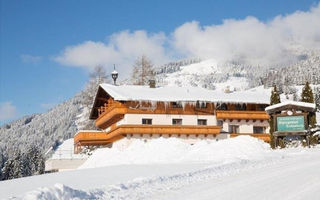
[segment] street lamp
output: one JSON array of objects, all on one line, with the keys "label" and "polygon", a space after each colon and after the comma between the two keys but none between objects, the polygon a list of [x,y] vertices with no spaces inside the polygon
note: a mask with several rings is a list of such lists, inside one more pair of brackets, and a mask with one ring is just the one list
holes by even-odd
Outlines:
[{"label": "street lamp", "polygon": [[116,80],[118,77],[118,73],[115,69],[115,64],[114,66],[114,70],[111,74],[112,78],[114,81],[114,85],[116,85]]}]

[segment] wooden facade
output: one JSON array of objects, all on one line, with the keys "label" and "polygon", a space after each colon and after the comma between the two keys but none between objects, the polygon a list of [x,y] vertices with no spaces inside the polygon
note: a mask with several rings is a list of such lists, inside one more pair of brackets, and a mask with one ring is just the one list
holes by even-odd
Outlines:
[{"label": "wooden facade", "polygon": [[75,149],[76,154],[81,150],[81,146],[100,146],[107,145],[125,137],[128,135],[156,135],[160,136],[167,135],[170,137],[172,135],[177,135],[178,137],[182,135],[188,136],[193,135],[197,137],[199,135],[203,135],[206,137],[209,135],[219,135],[221,126],[200,126],[182,125],[178,126],[166,125],[120,125],[113,129],[108,132],[85,132],[87,131],[80,132],[74,137]]},{"label": "wooden facade", "polygon": [[228,110],[218,110],[217,112],[216,110],[217,119],[227,120],[225,119],[234,120],[267,120],[269,119],[269,115],[264,111],[246,111]]},{"label": "wooden facade", "polygon": [[[186,102],[142,101],[117,101],[101,87],[99,87],[92,110],[90,114],[90,119],[94,119],[96,127],[105,131],[81,131],[75,135],[74,140],[76,153],[80,151],[82,146],[102,146],[109,145],[116,141],[128,136],[140,135],[141,136],[152,135],[163,136],[165,135],[170,137],[174,135],[175,137],[186,136],[193,136],[197,137],[200,135],[205,137],[210,136],[216,136],[220,134],[222,127],[214,124],[211,120],[227,120],[231,121],[236,120],[246,120],[247,124],[251,119],[251,123],[257,120],[263,121],[269,119],[269,115],[264,110],[267,104],[248,104],[226,103],[202,102],[198,101],[194,102]],[[203,120],[202,118],[210,119],[212,123],[207,125],[207,121],[205,121],[205,125],[201,124],[195,125],[178,125],[172,124],[164,125],[154,124],[150,125],[144,124],[123,124],[122,119],[127,120],[126,114],[148,115],[151,114],[154,116],[158,115],[178,116],[189,115],[196,116],[196,120]],[[268,142],[269,138],[268,134],[230,134],[230,138],[240,135],[250,135]]]}]

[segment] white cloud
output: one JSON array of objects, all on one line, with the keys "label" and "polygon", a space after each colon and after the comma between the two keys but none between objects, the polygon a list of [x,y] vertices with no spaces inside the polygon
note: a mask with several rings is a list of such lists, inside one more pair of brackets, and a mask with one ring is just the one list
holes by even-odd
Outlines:
[{"label": "white cloud", "polygon": [[41,61],[42,59],[42,57],[40,56],[34,56],[26,54],[22,54],[20,57],[23,62],[28,63],[37,63]]},{"label": "white cloud", "polygon": [[109,42],[108,43],[89,41],[83,42],[82,44],[66,47],[60,56],[53,58],[58,62],[65,65],[85,67],[91,69],[98,65],[100,65],[112,68],[113,64],[116,64],[118,70],[125,73],[129,72],[130,69],[136,59],[143,54],[149,57],[156,64],[167,62],[169,60],[165,53],[164,45],[166,38],[163,33],[148,34],[144,31],[137,31],[133,32],[123,31],[122,32],[113,34],[108,38]]},{"label": "white cloud", "polygon": [[91,69],[97,65],[103,65],[111,68],[115,63],[122,74],[128,74],[131,70],[132,65],[135,59],[143,54],[147,56],[156,64],[160,64],[179,57],[187,57],[214,58],[219,61],[223,61],[235,59],[251,64],[258,65],[270,65],[285,63],[294,61],[296,57],[286,49],[291,45],[300,46],[309,49],[320,48],[320,3],[306,12],[298,11],[285,16],[278,16],[266,22],[261,21],[254,17],[250,16],[240,20],[230,19],[224,20],[222,24],[206,26],[202,26],[196,21],[188,22],[178,27],[171,33],[167,35],[163,33],[148,33],[142,30],[133,32],[127,31],[116,33],[107,38],[107,42],[91,41],[86,41],[80,44],[66,47],[59,56],[55,57],[56,61],[64,65],[82,67]]},{"label": "white cloud", "polygon": [[15,117],[16,117],[17,113],[16,107],[10,102],[1,102],[0,105],[0,121],[9,120]]},{"label": "white cloud", "polygon": [[292,54],[286,50],[291,45],[295,45],[302,46],[307,49],[320,48],[320,4],[307,12],[302,12],[298,11],[292,14],[285,16],[278,16],[267,22],[262,22],[254,17],[250,17],[240,20],[229,19],[224,21],[221,25],[202,26],[197,22],[188,22],[177,28],[173,34],[173,45],[178,52],[182,52],[187,56],[197,56],[203,58],[215,58],[219,60],[241,59],[252,64],[279,64],[287,62],[293,59]]}]

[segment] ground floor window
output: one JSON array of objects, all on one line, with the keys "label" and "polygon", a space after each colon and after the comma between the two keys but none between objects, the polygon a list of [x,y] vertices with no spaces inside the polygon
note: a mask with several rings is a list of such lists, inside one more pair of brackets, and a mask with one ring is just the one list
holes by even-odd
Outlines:
[{"label": "ground floor window", "polygon": [[182,119],[172,119],[172,124],[175,125],[182,125]]},{"label": "ground floor window", "polygon": [[147,119],[143,118],[142,120],[142,124],[146,124],[151,125],[152,123],[152,119]]},{"label": "ground floor window", "polygon": [[260,133],[265,133],[266,129],[265,127],[259,126],[254,126],[253,129],[253,133],[259,134]]},{"label": "ground floor window", "polygon": [[239,133],[239,126],[237,125],[229,125],[229,133]]},{"label": "ground floor window", "polygon": [[207,120],[205,119],[198,119],[198,125],[207,125]]}]

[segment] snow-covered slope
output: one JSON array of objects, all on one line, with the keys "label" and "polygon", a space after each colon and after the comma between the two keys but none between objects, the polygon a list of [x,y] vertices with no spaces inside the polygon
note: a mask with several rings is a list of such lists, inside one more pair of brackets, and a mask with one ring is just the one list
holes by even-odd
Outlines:
[{"label": "snow-covered slope", "polygon": [[236,60],[228,62],[220,63],[213,59],[204,60],[198,63],[188,64],[180,66],[173,71],[169,71],[161,69],[157,74],[158,85],[194,86],[220,90],[224,90],[228,88],[232,90],[242,90],[261,85],[265,85],[270,87],[275,83],[282,92],[284,86],[293,85],[301,85],[308,81],[313,84],[320,84],[320,50],[308,50],[301,48],[292,47],[287,50],[291,51],[294,58],[288,64],[280,66],[256,66],[248,65],[243,62]]},{"label": "snow-covered slope", "polygon": [[182,66],[178,69],[180,70],[173,73],[163,73],[157,75],[158,84],[162,85],[177,86],[186,86],[201,87],[211,89],[225,90],[228,86],[235,90],[243,90],[248,88],[248,80],[244,77],[245,71],[240,67],[235,65],[231,67],[234,69],[229,71],[229,67],[218,65],[217,61],[213,59],[208,59],[210,60],[205,60],[198,63]]},{"label": "snow-covered slope", "polygon": [[[162,142],[158,144],[169,148],[166,153],[164,149],[158,152],[146,143],[139,151],[136,147],[135,153],[141,153],[140,150],[149,150],[162,164],[158,163],[119,165],[98,168],[77,170],[66,172],[55,173],[12,180],[0,182],[0,198],[16,197],[15,199],[41,199],[45,200],[60,199],[216,199],[270,199],[306,199],[313,199],[319,195],[320,177],[317,171],[320,166],[320,147],[272,150],[265,144],[258,140],[247,136],[211,143],[201,142],[197,145],[187,147],[182,143],[172,140],[166,145]],[[182,158],[179,163],[172,163],[169,153],[182,156],[170,151],[180,149],[189,156]],[[119,145],[117,150],[129,153],[130,148],[125,144]],[[134,157],[141,161],[144,155]],[[170,164],[163,164],[167,157]],[[107,161],[110,157],[99,157]],[[165,152],[166,156],[160,158]],[[288,183],[290,187],[285,187]]]},{"label": "snow-covered slope", "polygon": [[36,114],[29,116],[24,117],[18,120],[0,127],[0,135],[1,139],[0,144],[0,153],[6,155],[10,154],[10,150],[12,150],[16,148],[22,151],[26,148],[31,145],[35,145],[43,152],[47,151],[50,147],[54,148],[66,139],[71,138],[75,134],[78,129],[76,123],[79,114],[82,113],[83,107],[81,104],[81,98],[79,95],[49,110],[48,112],[40,114]]},{"label": "snow-covered slope", "polygon": [[135,164],[154,164],[177,163],[222,163],[233,162],[240,159],[260,159],[266,156],[270,150],[269,144],[255,138],[245,136],[243,137],[239,137],[228,140],[215,141],[213,140],[203,140],[199,141],[193,145],[188,144],[180,139],[174,138],[162,138],[149,140],[147,141],[138,139],[132,140],[124,139],[118,142],[116,142],[112,148],[102,148],[95,150],[89,158],[80,168],[92,168],[112,165]]}]

